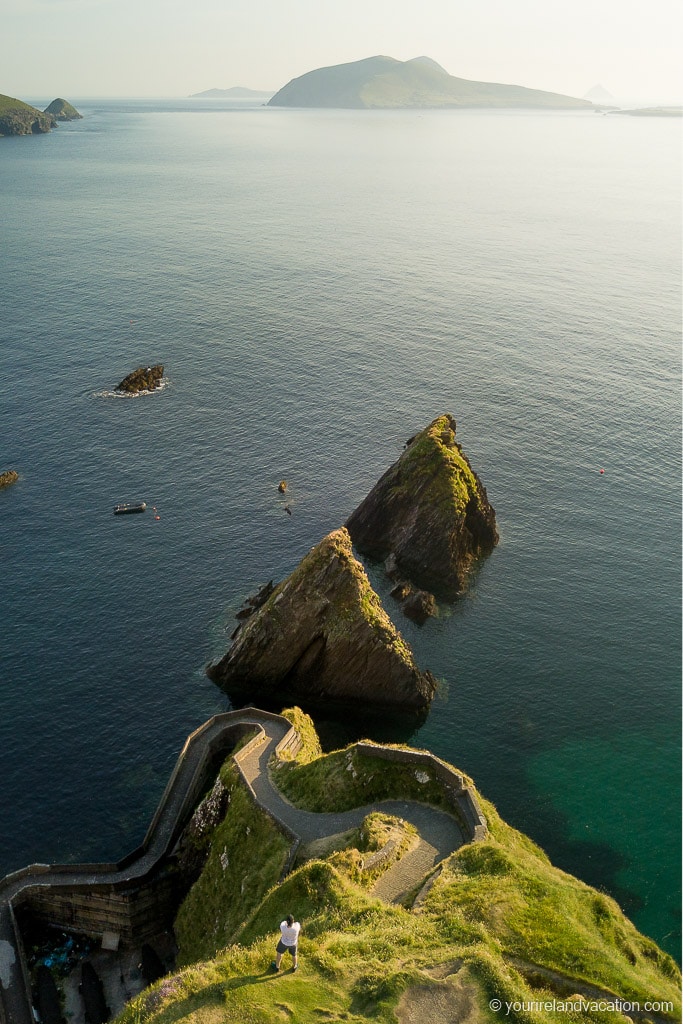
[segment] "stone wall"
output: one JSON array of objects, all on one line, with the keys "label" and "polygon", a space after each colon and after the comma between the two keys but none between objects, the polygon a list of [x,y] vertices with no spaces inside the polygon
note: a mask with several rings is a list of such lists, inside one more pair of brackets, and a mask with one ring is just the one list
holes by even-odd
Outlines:
[{"label": "stone wall", "polygon": [[473,788],[462,775],[428,751],[410,750],[362,741],[355,744],[356,751],[364,755],[398,763],[414,765],[431,772],[441,785],[450,808],[463,828],[466,839],[470,841],[480,841],[486,838],[488,831],[487,824]]}]

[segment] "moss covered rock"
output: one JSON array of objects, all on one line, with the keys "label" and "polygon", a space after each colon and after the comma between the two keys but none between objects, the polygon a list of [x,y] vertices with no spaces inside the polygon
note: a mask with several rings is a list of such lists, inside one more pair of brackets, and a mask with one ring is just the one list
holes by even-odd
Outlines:
[{"label": "moss covered rock", "polygon": [[456,439],[456,423],[452,416],[446,414],[435,419],[427,428],[410,440],[398,461],[391,466],[347,521],[346,526],[358,551],[378,560],[391,558],[397,574],[408,579],[416,586],[446,599],[453,599],[465,589],[469,569],[477,558],[490,552],[498,541],[495,512],[488,500],[485,489]]},{"label": "moss covered rock", "polygon": [[292,697],[370,702],[380,705],[419,708],[428,705],[435,691],[435,681],[430,673],[422,673],[415,664],[411,650],[391,622],[369,582],[362,565],[353,557],[350,535],[344,528],[331,533],[312,549],[288,579],[277,587],[262,607],[256,610],[241,628],[225,657],[207,670],[211,678],[229,692],[244,692],[255,699],[258,694],[276,694],[284,701]]},{"label": "moss covered rock", "polygon": [[8,486],[14,483],[19,479],[19,475],[16,471],[12,470],[8,470],[0,473],[0,488]]}]

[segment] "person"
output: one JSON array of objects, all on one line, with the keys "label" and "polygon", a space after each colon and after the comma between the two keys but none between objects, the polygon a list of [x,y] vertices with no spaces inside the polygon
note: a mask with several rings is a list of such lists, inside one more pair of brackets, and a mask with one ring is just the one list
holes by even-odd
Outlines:
[{"label": "person", "polygon": [[289,914],[286,918],[280,925],[281,936],[276,948],[276,958],[271,965],[274,971],[279,971],[283,954],[288,952],[291,956],[293,961],[293,971],[298,970],[298,939],[301,928],[300,923],[295,921],[293,915]]}]

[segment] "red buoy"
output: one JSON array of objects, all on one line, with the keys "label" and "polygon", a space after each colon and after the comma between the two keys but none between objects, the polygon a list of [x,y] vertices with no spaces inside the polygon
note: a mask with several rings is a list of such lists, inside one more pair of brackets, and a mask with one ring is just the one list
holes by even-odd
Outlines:
[{"label": "red buoy", "polygon": [[604,474],[605,470],[604,469],[600,469],[600,473],[601,475]]}]

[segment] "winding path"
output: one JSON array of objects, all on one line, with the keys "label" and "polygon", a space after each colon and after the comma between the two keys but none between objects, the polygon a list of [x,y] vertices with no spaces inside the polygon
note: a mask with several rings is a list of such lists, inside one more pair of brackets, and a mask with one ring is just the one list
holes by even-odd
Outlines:
[{"label": "winding path", "polygon": [[300,810],[287,801],[272,783],[267,766],[278,745],[285,737],[288,730],[273,723],[266,728],[266,738],[263,744],[249,751],[238,761],[243,775],[252,788],[257,800],[290,829],[305,844],[358,827],[370,812],[379,811],[398,817],[414,825],[420,836],[417,846],[383,874],[373,891],[382,898],[390,901],[398,899],[406,891],[415,886],[432,867],[462,845],[465,840],[459,825],[453,816],[430,806],[413,801],[383,801],[344,812],[319,813]]},{"label": "winding path", "polygon": [[278,822],[292,841],[292,847],[357,827],[369,812],[379,810],[413,823],[420,836],[417,846],[385,872],[373,891],[386,900],[397,899],[437,863],[467,840],[454,816],[426,805],[410,801],[386,801],[340,813],[317,813],[300,810],[284,799],[271,781],[267,764],[273,752],[297,736],[288,721],[280,716],[254,709],[215,716],[188,737],[141,847],[116,864],[50,865],[33,864],[0,880],[0,1024],[33,1024],[29,983],[13,908],[38,888],[111,887],[142,883],[172,850],[196,804],[209,765],[222,751],[227,752],[246,731],[255,726],[259,734],[234,758],[256,801]]}]

